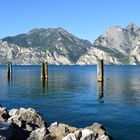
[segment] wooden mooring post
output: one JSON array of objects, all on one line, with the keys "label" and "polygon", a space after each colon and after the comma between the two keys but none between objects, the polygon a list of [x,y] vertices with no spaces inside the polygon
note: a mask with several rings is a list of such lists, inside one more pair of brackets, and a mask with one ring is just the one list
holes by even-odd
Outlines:
[{"label": "wooden mooring post", "polygon": [[43,79],[47,79],[48,77],[48,63],[46,62],[44,63],[43,61],[41,68],[41,76]]},{"label": "wooden mooring post", "polygon": [[103,103],[104,101],[104,87],[103,82],[98,82],[97,85],[98,95],[98,99],[100,103]]},{"label": "wooden mooring post", "polygon": [[104,80],[104,64],[103,59],[99,60],[98,59],[97,70],[97,81],[99,82],[103,82]]},{"label": "wooden mooring post", "polygon": [[7,76],[9,79],[12,75],[12,63],[10,61],[8,64],[7,72]]}]

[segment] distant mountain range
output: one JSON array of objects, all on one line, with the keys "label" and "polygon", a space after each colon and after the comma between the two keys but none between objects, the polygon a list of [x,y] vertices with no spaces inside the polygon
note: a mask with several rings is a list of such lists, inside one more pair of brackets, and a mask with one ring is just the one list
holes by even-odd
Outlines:
[{"label": "distant mountain range", "polygon": [[110,28],[104,33],[95,40],[93,44],[92,44],[87,40],[80,39],[76,37],[62,28],[34,29],[30,31],[26,34],[22,34],[11,37],[7,37],[0,40],[0,63],[6,63],[11,60],[15,64],[39,64],[44,61],[46,61],[50,64],[83,64],[81,65],[88,64],[96,64],[98,59],[104,59],[106,64],[140,64],[140,28],[133,24],[130,24],[125,28],[119,26],[115,26]]}]

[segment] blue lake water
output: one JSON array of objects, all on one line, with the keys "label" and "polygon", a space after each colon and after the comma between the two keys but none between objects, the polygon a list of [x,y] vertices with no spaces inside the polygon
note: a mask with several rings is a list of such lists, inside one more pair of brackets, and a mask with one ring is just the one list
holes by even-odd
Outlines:
[{"label": "blue lake water", "polygon": [[115,140],[140,140],[140,66],[105,66],[105,76],[104,85],[98,84],[97,81],[96,66],[49,66],[49,76],[48,81],[43,81],[40,77],[40,66],[13,66],[13,78],[9,81],[6,77],[7,66],[1,65],[0,68],[0,104],[8,108],[8,109],[15,108],[26,107],[31,107],[35,109],[41,113],[48,124],[49,124],[55,121],[66,123],[73,126],[79,127],[83,127],[88,126],[95,122],[98,122],[103,124],[111,134]]}]

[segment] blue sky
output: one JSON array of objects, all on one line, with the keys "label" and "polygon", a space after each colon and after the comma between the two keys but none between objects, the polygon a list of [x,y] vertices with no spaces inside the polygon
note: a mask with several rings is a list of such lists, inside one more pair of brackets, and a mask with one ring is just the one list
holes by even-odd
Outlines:
[{"label": "blue sky", "polygon": [[118,25],[125,27],[130,23],[134,23],[138,26],[140,26],[140,0],[0,0],[0,38],[1,38],[27,32],[33,28],[49,28],[62,27],[73,34],[80,38],[87,39],[92,42],[100,35],[111,26]]}]

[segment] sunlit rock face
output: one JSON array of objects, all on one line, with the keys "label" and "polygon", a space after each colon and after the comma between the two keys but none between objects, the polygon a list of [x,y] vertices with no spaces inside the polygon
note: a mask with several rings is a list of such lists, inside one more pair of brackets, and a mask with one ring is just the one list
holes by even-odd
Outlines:
[{"label": "sunlit rock face", "polygon": [[14,64],[20,64],[24,65],[35,64],[40,64],[42,62],[46,61],[50,64],[70,64],[72,63],[67,56],[60,55],[55,52],[55,50],[53,54],[46,50],[47,51],[42,51],[38,48],[28,48],[20,47],[16,45],[8,43],[4,41],[0,41],[0,63],[3,64],[4,64],[10,61],[11,62]]},{"label": "sunlit rock face", "polygon": [[96,39],[92,46],[89,50],[85,55],[81,56],[77,62],[79,64],[95,64],[97,63],[97,59],[104,59],[106,64],[139,64],[140,62],[140,28],[133,24],[130,24],[125,28],[119,26],[115,26],[110,28],[103,34]]},{"label": "sunlit rock face", "polygon": [[[81,39],[78,38],[73,35],[62,28],[50,28],[46,29],[40,28],[42,29],[34,29],[30,31],[26,34],[21,34],[16,36],[4,38],[0,43],[0,53],[2,53],[1,57],[2,57],[1,63],[10,60],[12,60],[13,63],[18,64],[38,64],[42,62],[42,61],[46,61],[50,64],[75,64],[81,55],[82,55],[87,52],[87,51],[92,45],[89,41]],[[7,41],[8,42],[3,42],[3,41]]]},{"label": "sunlit rock face", "polygon": [[46,61],[50,64],[57,64],[55,65],[64,64],[69,64],[67,65],[78,64],[82,65],[89,64],[96,64],[98,59],[104,59],[105,64],[140,64],[140,28],[133,24],[130,24],[125,28],[119,26],[115,26],[110,28],[104,33],[95,40],[93,44],[86,40],[83,40],[76,37],[62,28],[36,29],[31,30],[26,34],[22,34],[12,37],[7,37],[0,41],[0,63],[2,64],[6,63],[10,61],[14,64],[22,64],[26,65],[29,64],[39,64],[42,62]]}]

